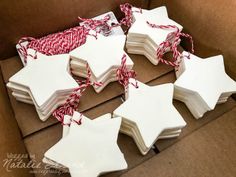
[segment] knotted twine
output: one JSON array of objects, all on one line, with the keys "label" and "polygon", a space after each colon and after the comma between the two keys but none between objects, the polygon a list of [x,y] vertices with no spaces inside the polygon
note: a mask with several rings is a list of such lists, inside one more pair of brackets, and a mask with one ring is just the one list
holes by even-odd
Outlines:
[{"label": "knotted twine", "polygon": [[108,36],[111,34],[112,30],[112,26],[111,26],[107,23],[110,19],[111,18],[109,14],[107,15],[102,19],[98,20],[93,19],[89,19],[78,17],[79,20],[83,21],[83,25],[88,29],[89,29],[96,31],[98,33],[102,33],[103,35]]},{"label": "knotted twine", "polygon": [[[128,96],[128,88],[129,84],[133,85],[136,88],[138,88],[138,84],[136,78],[136,74],[134,70],[132,70],[128,69],[126,64],[127,58],[128,57],[124,54],[122,57],[121,62],[121,66],[117,69],[116,74],[118,80],[121,85],[123,85],[123,86],[125,90],[125,97],[127,100]],[[136,81],[133,83],[134,82],[130,82],[130,78],[132,78]]]},{"label": "knotted twine", "polygon": [[140,9],[135,11],[132,10],[133,6],[131,4],[127,3],[123,4],[120,5],[120,9],[124,14],[124,18],[121,19],[118,24],[113,24],[112,27],[120,26],[123,25],[127,27],[127,30],[124,32],[126,33],[133,23],[133,12],[135,12],[142,13],[142,9],[141,8],[137,8]]},{"label": "knotted twine", "polygon": [[[166,40],[161,43],[158,48],[156,52],[157,58],[159,61],[165,64],[178,68],[180,61],[181,63],[182,54],[178,51],[178,47],[177,47],[181,40],[181,37],[184,37],[189,39],[191,44],[191,48],[190,52],[192,53],[194,53],[194,48],[192,36],[188,34],[181,32],[179,28],[177,26],[173,25],[161,25],[151,24],[151,23],[147,21],[147,23],[150,27],[158,29],[169,30],[174,30],[174,31],[168,34]],[[165,52],[169,47],[171,52],[173,52],[173,56],[172,60],[174,61],[168,61],[162,58]],[[189,60],[190,58],[190,53],[186,56]]]}]

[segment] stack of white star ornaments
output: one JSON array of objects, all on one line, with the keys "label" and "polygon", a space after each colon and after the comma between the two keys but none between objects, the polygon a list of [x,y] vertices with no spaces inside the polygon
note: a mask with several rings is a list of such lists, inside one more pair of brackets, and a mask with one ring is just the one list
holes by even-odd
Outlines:
[{"label": "stack of white star ornaments", "polygon": [[129,87],[129,96],[127,100],[122,104],[114,111],[113,115],[122,117],[122,123],[120,131],[125,134],[132,137],[136,143],[141,153],[144,155],[149,151],[154,143],[159,139],[178,137],[181,132],[181,128],[185,127],[186,123],[182,117],[179,113],[175,108],[172,103],[174,88],[173,84],[166,84],[155,86],[148,86],[138,81],[139,88]]},{"label": "stack of white star ornaments", "polygon": [[[236,93],[236,82],[233,80],[226,74],[224,66],[224,60],[222,55],[215,56],[203,59],[191,54],[191,59],[190,60],[185,57],[183,57],[181,61],[180,66],[176,72],[177,79],[175,83],[174,82],[175,87],[174,98],[181,101],[185,103],[188,108],[196,119],[200,118],[208,111],[213,110],[218,103],[222,103],[226,102],[229,97],[234,93]],[[183,56],[189,55],[187,52],[183,52]]]},{"label": "stack of white star ornaments", "polygon": [[[156,52],[159,47],[161,43],[165,41],[169,33],[173,32],[175,30],[173,29],[161,29],[153,28],[149,25],[146,23],[149,22],[152,24],[161,25],[172,25],[177,26],[180,30],[181,31],[183,27],[177,23],[172,20],[168,18],[167,10],[165,6],[164,6],[150,10],[147,10],[143,9],[142,12],[138,12],[139,10],[135,8],[133,8],[133,18],[134,22],[130,28],[128,32],[127,37],[126,46],[128,53],[144,55],[145,56],[149,59],[152,64],[157,65],[158,61]],[[168,48],[165,52],[169,52]]]},{"label": "stack of white star ornaments", "polygon": [[[75,112],[73,116],[71,124],[67,135],[66,135],[57,143],[52,147],[45,153],[43,161],[53,167],[63,171],[69,171],[72,177],[96,177],[104,173],[126,169],[127,165],[123,154],[120,150],[117,144],[117,140],[121,122],[121,118],[119,117],[111,119],[111,114],[107,114],[93,120],[88,119],[84,116],[82,116],[77,112]],[[81,126],[76,123],[80,118],[81,120]]]},{"label": "stack of white star ornaments", "polygon": [[29,59],[27,65],[9,79],[7,86],[13,91],[12,95],[19,101],[35,105],[39,118],[43,121],[45,121],[57,107],[64,103],[67,98],[78,85],[77,83],[70,74],[69,64],[70,60],[69,55],[67,54],[48,56],[38,53],[37,56],[38,58],[35,60]]},{"label": "stack of white star ornaments", "polygon": [[[122,56],[125,54],[127,56],[126,65],[128,69],[132,69],[133,63],[129,56],[125,53],[124,48],[126,37],[125,35],[120,35],[105,37],[103,35],[97,34],[97,39],[93,36],[89,35],[88,36],[85,44],[75,49],[69,53],[72,59],[71,64],[72,73],[77,76],[84,77],[86,78],[88,76],[87,69],[87,64],[91,72],[91,76],[90,80],[93,82],[103,82],[102,86],[98,86],[94,85],[94,88],[97,93],[101,92],[105,86],[110,83],[118,80],[116,73],[118,68],[121,67]],[[94,33],[92,30],[90,33]]]}]

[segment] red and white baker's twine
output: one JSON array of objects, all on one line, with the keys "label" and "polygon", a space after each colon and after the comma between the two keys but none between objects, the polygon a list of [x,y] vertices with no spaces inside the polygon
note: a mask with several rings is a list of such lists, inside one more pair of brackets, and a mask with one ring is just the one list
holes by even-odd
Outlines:
[{"label": "red and white baker's twine", "polygon": [[127,26],[128,30],[129,29],[133,22],[133,15],[132,17],[133,12],[137,12],[142,13],[142,9],[140,7],[138,11],[134,11],[132,10],[133,6],[131,4],[127,3],[123,4],[120,5],[120,10],[125,14],[124,18],[120,20],[121,21],[117,24],[114,24],[113,27],[122,25]]},{"label": "red and white baker's twine", "polygon": [[[101,32],[105,35],[109,35],[111,32],[112,27],[108,25],[108,21],[110,20],[110,16],[106,14],[105,18],[100,20],[86,19],[78,17],[80,20],[84,22],[84,25],[72,28],[69,29],[62,32],[51,34],[41,38],[37,39],[36,39],[32,37],[24,37],[20,39],[18,43],[20,47],[18,51],[23,57],[24,58],[24,62],[27,63],[27,56],[29,56],[35,59],[37,58],[36,52],[34,55],[28,54],[27,48],[28,50],[29,48],[33,49],[37,52],[41,52],[43,54],[48,55],[52,55],[68,53],[72,50],[80,46],[86,42],[87,35],[90,35],[89,32],[90,29],[94,30],[98,33],[102,33]],[[29,43],[25,46],[22,45],[23,42],[27,42]]]},{"label": "red and white baker's twine", "polygon": [[[129,70],[127,67],[126,63],[127,57],[125,53],[122,57],[121,61],[121,65],[120,68],[118,68],[116,73],[119,83],[124,86],[124,87],[126,90],[129,84],[130,84],[134,86],[136,88],[138,88],[138,85],[136,79],[136,74],[134,70]],[[131,78],[135,79],[135,83],[131,83],[129,79]]]},{"label": "red and white baker's twine", "polygon": [[72,116],[70,119],[68,123],[61,122],[62,125],[65,126],[70,126],[72,122],[74,122],[78,124],[79,125],[83,124],[82,123],[83,114],[81,112],[80,114],[80,118],[78,120],[72,119]]},{"label": "red and white baker's twine", "polygon": [[[26,50],[30,48],[35,50],[36,51],[46,55],[52,55],[68,53],[72,50],[80,46],[86,42],[86,38],[89,33],[89,29],[88,29],[83,26],[79,26],[77,27],[71,28],[66,30],[62,32],[51,34],[41,38],[37,39],[30,37],[24,37],[20,39],[18,43],[20,47],[18,51],[24,58],[24,62],[27,63],[27,56],[30,56]],[[25,46],[22,45],[23,42],[27,42],[29,43]],[[31,54],[31,57],[37,59],[36,53],[33,57]]]},{"label": "red and white baker's twine", "polygon": [[63,123],[64,121],[64,116],[67,115],[72,116],[75,110],[77,110],[79,104],[80,98],[81,97],[83,92],[90,86],[93,85],[100,86],[103,84],[100,82],[91,82],[90,78],[91,76],[91,72],[88,65],[87,66],[87,79],[82,81],[81,80],[77,80],[79,87],[75,89],[63,105],[59,107],[53,112],[53,116],[59,121]]},{"label": "red and white baker's twine", "polygon": [[[112,27],[107,24],[108,20],[110,20],[110,16],[106,14],[105,18],[100,20],[86,19],[78,17],[80,20],[84,22],[84,25],[71,28],[62,32],[54,33],[38,39],[36,39],[32,37],[24,37],[20,39],[18,43],[20,47],[18,51],[23,57],[24,58],[24,62],[27,63],[27,56],[29,56],[35,59],[37,58],[37,52],[39,52],[46,55],[52,55],[69,53],[72,50],[80,46],[86,42],[87,35],[90,35],[89,32],[90,29],[94,30],[98,33],[102,33],[101,32],[105,35],[109,35],[111,32]],[[34,49],[36,52],[34,55],[28,54],[28,50],[29,48]],[[23,42],[27,42],[29,43],[25,46],[22,45]],[[97,36],[92,35],[95,37]]]},{"label": "red and white baker's twine", "polygon": [[[157,59],[161,62],[174,67],[178,67],[180,62],[180,57],[181,59],[182,54],[179,52],[177,47],[181,40],[180,37],[185,37],[189,39],[191,44],[191,53],[194,53],[194,48],[192,36],[191,36],[188,34],[181,32],[179,28],[177,26],[173,25],[160,25],[152,24],[149,22],[146,23],[150,26],[150,27],[159,29],[168,30],[173,30],[174,28],[174,32],[169,33],[167,36],[166,40],[162,42],[156,52],[157,56]],[[165,52],[169,47],[171,52],[173,52],[173,61],[168,61],[162,58]],[[190,54],[187,56],[185,57],[190,58]]]},{"label": "red and white baker's twine", "polygon": [[107,22],[111,19],[109,18],[111,18],[109,14],[107,15],[102,19],[101,20],[87,19],[79,17],[77,18],[82,21],[83,21],[84,24],[83,25],[88,29],[90,29],[96,31],[97,33],[101,33],[105,35],[106,36],[110,35],[112,28]]}]

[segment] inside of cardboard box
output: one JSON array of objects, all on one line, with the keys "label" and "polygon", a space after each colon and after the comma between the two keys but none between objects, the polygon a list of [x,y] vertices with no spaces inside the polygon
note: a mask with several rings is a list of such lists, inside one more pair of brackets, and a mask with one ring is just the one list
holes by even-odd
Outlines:
[{"label": "inside of cardboard box", "polygon": [[[206,114],[205,118],[197,121],[193,119],[191,114],[183,103],[174,100],[175,107],[180,111],[188,125],[179,139],[159,140],[155,145],[157,149],[152,151],[145,157],[141,156],[136,148],[132,139],[122,134],[119,135],[118,143],[127,158],[130,170],[127,174],[125,171],[108,174],[103,176],[137,176],[144,173],[147,176],[158,176],[175,175],[176,171],[180,174],[193,176],[196,174],[202,175],[206,171],[205,175],[210,170],[203,167],[208,165],[208,161],[214,159],[217,154],[222,152],[217,148],[222,146],[229,151],[224,154],[230,160],[230,153],[235,154],[233,147],[235,142],[227,138],[232,137],[233,128],[233,115],[235,115],[235,109],[236,103],[234,99],[230,98],[227,103],[217,106],[215,110]],[[18,102],[11,96],[11,91],[8,91],[10,102],[6,99],[6,87],[4,92],[1,89],[1,93],[5,94],[3,103],[7,108],[1,108],[0,112],[7,109],[7,113],[1,116],[1,121],[5,117],[16,118],[17,123],[11,123],[15,126],[10,128],[17,129],[18,124],[20,130],[24,141],[19,144],[20,149],[19,152],[27,152],[35,154],[37,158],[36,161],[40,162],[46,149],[57,142],[61,135],[61,127],[55,119],[51,117],[47,122],[40,122],[35,111],[33,106]],[[123,93],[123,89],[118,83],[112,83],[99,95],[94,92],[93,88],[88,89],[82,99],[79,110],[89,117],[94,118],[101,114],[113,111],[117,106],[121,104],[121,97]],[[130,55],[136,65],[134,69],[138,75],[137,79],[150,85],[155,85],[175,81],[174,71],[171,67],[161,64],[157,66],[153,65],[142,56],[136,55]],[[22,67],[19,57],[12,57],[12,58],[1,61],[1,68],[4,81],[1,83],[6,83],[10,77]],[[219,54],[218,47],[212,47],[212,45],[202,44],[200,40],[196,39],[197,48],[196,52],[202,56],[208,56],[212,54]],[[160,1],[160,5],[165,3],[170,11],[170,16],[175,18],[186,26],[186,31],[190,31],[192,24],[188,24],[170,3]],[[230,52],[224,53],[226,56],[226,63],[227,71],[235,78],[235,62],[229,62],[230,59],[236,57],[229,48]],[[227,169],[229,176],[235,172],[231,162],[226,160],[225,163],[220,170],[213,173],[217,176]],[[182,157],[193,166],[191,169],[195,169],[194,163],[198,160],[198,168],[204,168],[200,174],[198,170],[193,170],[188,173],[189,169],[184,168],[186,165]],[[226,133],[224,138],[232,144],[226,145],[219,140],[221,136],[220,132]],[[202,151],[201,148],[206,148],[206,144],[211,140],[209,133],[214,136],[214,140],[211,145]],[[202,157],[205,154],[210,154],[210,158],[198,158],[200,153]],[[151,1],[151,8],[156,7],[158,2]],[[21,138],[14,133],[12,139],[16,138],[18,143]],[[14,51],[11,47],[10,51],[3,55],[4,58]],[[51,25],[49,31],[53,31],[56,27]],[[193,150],[190,141],[197,146]],[[217,147],[216,151],[211,152],[211,148],[213,149]],[[39,177],[42,175],[37,173],[34,175]],[[214,134],[216,127],[219,132]],[[155,170],[158,163],[159,170]],[[6,115],[13,110],[10,116]],[[205,161],[206,163],[201,164],[200,161]],[[11,144],[7,148],[14,147]],[[211,171],[216,170],[212,166]],[[226,126],[220,127],[223,123]],[[72,14],[68,14],[69,19]],[[199,33],[194,31],[194,35]],[[225,46],[221,46],[222,51]],[[217,166],[222,166],[220,162]],[[186,46],[184,42],[181,45]],[[72,23],[68,22],[68,26]],[[203,35],[199,37],[205,38]],[[93,97],[93,102],[90,101]],[[227,127],[231,128],[228,131]],[[187,152],[187,157],[184,156]],[[48,136],[49,134],[54,136]],[[26,150],[24,149],[25,144]],[[18,152],[14,149],[12,150]],[[225,166],[231,164],[227,167]],[[26,172],[21,172],[27,174]]]}]

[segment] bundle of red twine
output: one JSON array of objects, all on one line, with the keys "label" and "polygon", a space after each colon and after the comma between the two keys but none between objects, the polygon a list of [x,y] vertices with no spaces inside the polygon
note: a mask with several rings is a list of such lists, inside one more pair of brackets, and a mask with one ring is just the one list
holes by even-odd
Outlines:
[{"label": "bundle of red twine", "polygon": [[[35,59],[38,58],[36,54],[33,56],[27,53],[29,48],[33,49],[37,52],[39,52],[46,55],[52,55],[69,53],[72,50],[80,46],[86,42],[87,35],[89,35],[89,29],[88,29],[83,26],[76,26],[78,27],[71,28],[59,33],[50,34],[44,37],[38,39],[31,37],[24,37],[20,39],[18,43],[20,47],[18,51],[23,57],[24,58],[24,62],[27,63],[27,56],[30,56]],[[23,45],[24,42],[28,42],[26,46]]]}]

